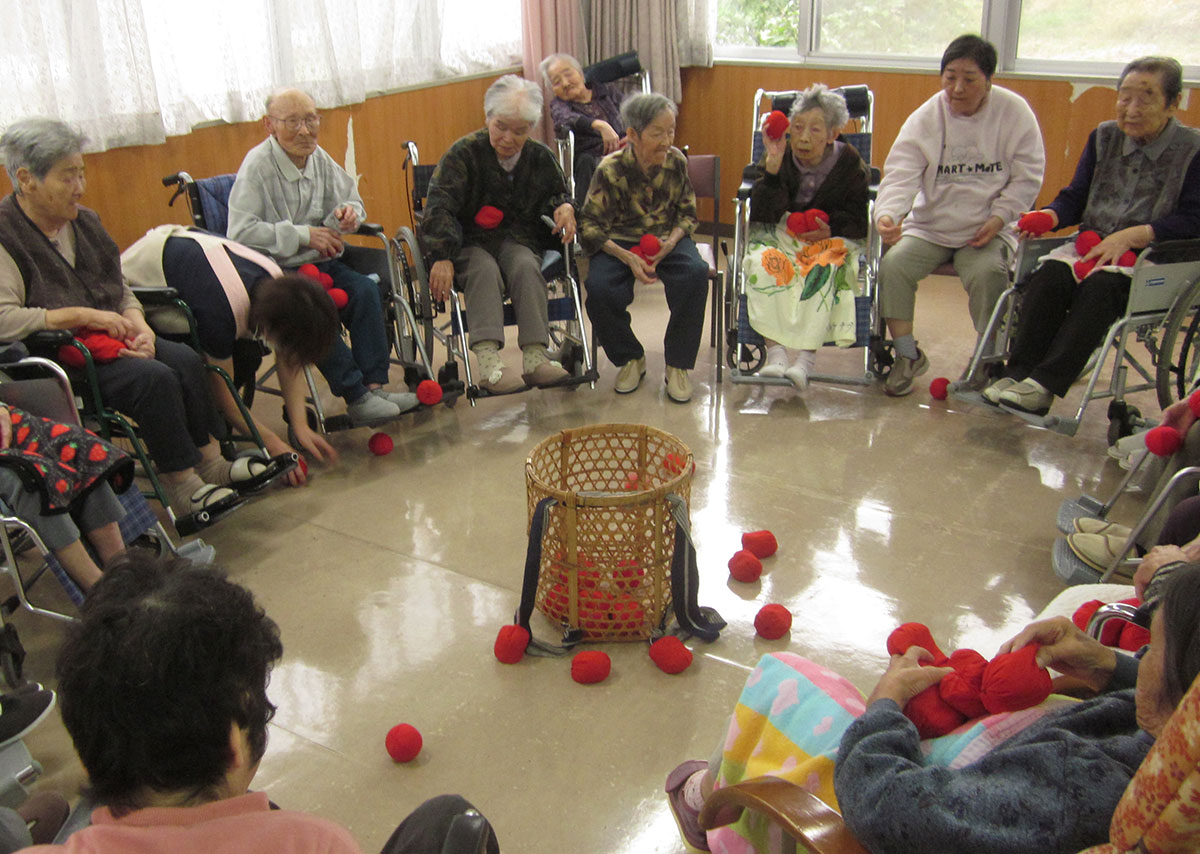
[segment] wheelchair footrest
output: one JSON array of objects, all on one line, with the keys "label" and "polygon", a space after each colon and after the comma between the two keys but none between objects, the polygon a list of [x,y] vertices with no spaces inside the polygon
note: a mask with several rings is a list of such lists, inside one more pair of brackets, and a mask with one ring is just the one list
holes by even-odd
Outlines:
[{"label": "wheelchair footrest", "polygon": [[1103,508],[1103,502],[1090,496],[1082,495],[1076,499],[1066,499],[1060,505],[1056,519],[1057,529],[1064,534],[1075,533],[1074,521],[1078,518],[1104,518],[1101,512]]},{"label": "wheelchair footrest", "polygon": [[277,456],[266,461],[266,469],[248,480],[235,483],[230,485],[241,495],[246,496],[255,494],[262,491],[280,478],[285,476],[298,466],[298,454],[289,452]]},{"label": "wheelchair footrest", "polygon": [[207,508],[175,519],[175,528],[180,536],[188,536],[213,525],[253,499],[251,496],[244,496],[236,493],[219,501]]},{"label": "wheelchair footrest", "polygon": [[1052,552],[1052,563],[1055,574],[1067,585],[1089,584],[1098,582],[1103,574],[1085,563],[1074,554],[1065,538],[1058,538],[1055,543]]}]

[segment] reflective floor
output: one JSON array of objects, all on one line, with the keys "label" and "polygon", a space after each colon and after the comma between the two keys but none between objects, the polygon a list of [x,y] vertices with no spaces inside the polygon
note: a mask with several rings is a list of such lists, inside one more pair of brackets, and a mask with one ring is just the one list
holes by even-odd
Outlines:
[{"label": "reflective floor", "polygon": [[[679,761],[711,754],[749,668],[763,652],[789,648],[838,669],[867,692],[885,663],[884,638],[901,621],[924,621],[946,649],[973,645],[988,655],[1063,588],[1049,568],[1055,513],[1063,497],[1110,493],[1122,472],[1105,455],[1105,406],[1093,403],[1074,439],[1039,429],[994,411],[930,399],[926,385],[934,376],[958,376],[974,340],[958,280],[933,278],[922,285],[916,328],[932,366],[910,397],[889,400],[878,388],[816,385],[802,396],[778,387],[716,385],[706,335],[690,405],[674,405],[664,395],[660,333],[666,311],[660,290],[638,290],[635,323],[649,353],[647,381],[634,395],[611,392],[615,369],[604,361],[597,389],[541,392],[436,410],[390,428],[397,448],[384,458],[367,453],[365,429],[334,436],[343,460],[306,488],[270,494],[204,535],[232,576],[252,589],[282,629],[286,655],[270,686],[279,710],[256,785],[285,807],[316,812],[350,827],[366,851],[377,850],[399,819],[423,799],[441,792],[461,792],[489,816],[508,852],[681,852],[662,793],[663,778]],[[642,644],[607,645],[614,673],[599,686],[576,685],[566,659],[530,658],[508,667],[492,657],[492,640],[517,606],[525,549],[524,457],[537,442],[562,428],[598,422],[644,422],[679,435],[697,457],[691,509],[701,569],[700,602],[718,609],[730,626],[713,644],[690,643],[697,655],[689,671],[671,677],[656,669]],[[83,777],[57,716],[26,741],[46,769],[40,785],[74,791]],[[725,565],[745,530],[772,529],[781,545],[758,584],[731,582]],[[15,618],[29,651],[28,674],[51,684],[59,627],[22,613]],[[382,747],[387,728],[407,720],[424,733],[425,752],[411,765],[394,765]],[[791,635],[770,643],[755,638],[752,617],[766,602],[782,602],[796,615]],[[858,371],[862,352],[824,350],[818,357],[819,370]],[[277,422],[276,403],[259,399],[263,417]]]}]

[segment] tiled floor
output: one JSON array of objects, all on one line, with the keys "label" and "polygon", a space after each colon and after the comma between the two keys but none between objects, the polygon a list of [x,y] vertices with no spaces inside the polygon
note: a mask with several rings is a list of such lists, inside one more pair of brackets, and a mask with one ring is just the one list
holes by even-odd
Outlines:
[{"label": "tiled floor", "polygon": [[[1062,589],[1049,564],[1056,507],[1064,497],[1112,490],[1121,472],[1104,454],[1105,406],[1094,404],[1076,438],[1039,430],[996,412],[930,399],[925,384],[936,375],[957,376],[973,339],[957,279],[930,279],[921,290],[916,327],[933,365],[910,398],[888,399],[878,390],[816,385],[801,397],[786,389],[713,383],[713,350],[702,349],[693,403],[681,407],[664,398],[659,334],[665,310],[660,291],[641,291],[634,309],[649,354],[647,382],[632,396],[612,394],[613,368],[605,362],[596,390],[548,391],[437,410],[391,428],[397,449],[385,458],[367,454],[365,430],[335,436],[343,460],[304,489],[271,494],[205,535],[235,579],[251,587],[282,628],[286,652],[270,688],[279,712],[256,784],[284,806],[321,813],[350,827],[366,850],[377,849],[400,818],[425,797],[449,791],[465,794],[491,818],[508,852],[676,852],[682,850],[660,790],[665,774],[681,760],[710,755],[748,669],[763,652],[788,648],[830,664],[868,692],[885,662],[884,639],[900,621],[924,620],[945,647],[976,646],[987,654]],[[500,665],[491,654],[492,639],[517,605],[525,548],[524,458],[536,443],[559,429],[596,422],[643,422],[673,432],[689,445],[697,460],[691,510],[701,567],[700,602],[718,608],[730,626],[715,644],[693,643],[695,664],[680,676],[656,670],[642,644],[610,645],[614,673],[604,684],[584,687],[570,681],[568,660],[527,658],[517,666]],[[26,742],[46,768],[40,785],[73,790],[82,778],[61,723],[54,717]],[[756,585],[731,583],[725,565],[744,530],[773,529],[781,547]],[[31,677],[50,681],[59,627],[18,614]],[[382,747],[387,728],[405,720],[421,729],[427,746],[411,766],[394,765]],[[756,639],[751,620],[763,602],[783,602],[796,616],[791,636],[772,643]],[[851,369],[861,356],[825,350],[818,365]],[[264,417],[276,418],[275,404],[263,401]]]}]

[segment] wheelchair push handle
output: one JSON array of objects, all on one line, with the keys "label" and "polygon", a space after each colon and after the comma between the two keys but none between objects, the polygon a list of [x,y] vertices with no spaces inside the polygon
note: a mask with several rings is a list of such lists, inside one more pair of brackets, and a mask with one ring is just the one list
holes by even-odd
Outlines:
[{"label": "wheelchair push handle", "polygon": [[181,171],[164,177],[161,180],[164,187],[176,186],[175,191],[168,202],[168,207],[173,206],[174,202],[186,191],[187,184],[192,182],[191,176],[185,172]]}]

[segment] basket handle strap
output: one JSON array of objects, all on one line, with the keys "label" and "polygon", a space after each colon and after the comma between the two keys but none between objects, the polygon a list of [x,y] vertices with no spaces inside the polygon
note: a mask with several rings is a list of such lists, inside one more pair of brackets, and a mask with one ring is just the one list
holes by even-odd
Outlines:
[{"label": "basket handle strap", "polygon": [[666,496],[676,527],[671,573],[672,598],[675,616],[680,628],[688,634],[709,642],[716,640],[720,632],[727,624],[714,608],[698,606],[697,601],[699,580],[696,551],[691,539],[686,500],[672,492]]},{"label": "basket handle strap", "polygon": [[520,602],[513,621],[530,632],[531,638],[527,652],[532,655],[564,655],[571,646],[579,642],[579,633],[570,629],[565,630],[562,645],[549,644],[532,637],[530,626],[530,620],[535,604],[542,551],[542,541],[550,508],[556,502],[552,496],[540,500],[536,506],[531,520]]}]

